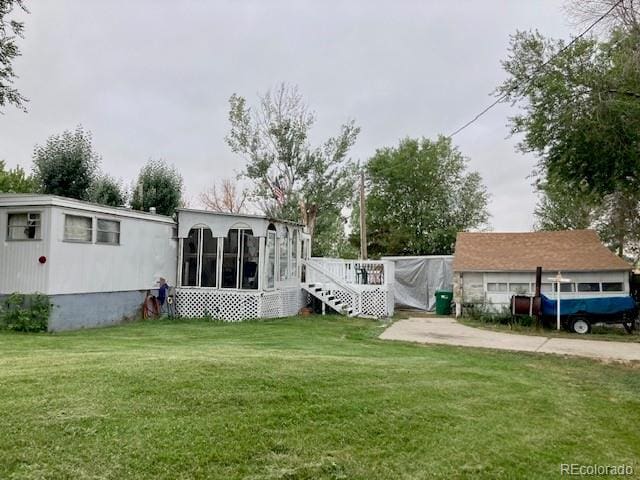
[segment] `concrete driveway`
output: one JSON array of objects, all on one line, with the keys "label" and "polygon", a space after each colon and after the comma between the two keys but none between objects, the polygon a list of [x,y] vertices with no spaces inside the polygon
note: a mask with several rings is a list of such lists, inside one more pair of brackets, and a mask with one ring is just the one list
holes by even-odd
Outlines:
[{"label": "concrete driveway", "polygon": [[496,332],[465,326],[448,317],[435,317],[427,318],[423,317],[397,321],[385,330],[379,338],[387,340],[397,340],[429,344],[440,344],[517,351],[549,353],[587,357],[605,360],[626,361],[640,361],[640,343],[557,338]]}]

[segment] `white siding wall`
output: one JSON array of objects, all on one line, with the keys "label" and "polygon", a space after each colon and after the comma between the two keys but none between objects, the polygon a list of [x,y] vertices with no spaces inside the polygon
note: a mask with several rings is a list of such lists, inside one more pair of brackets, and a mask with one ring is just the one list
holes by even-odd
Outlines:
[{"label": "white siding wall", "polygon": [[[160,276],[165,277],[170,285],[176,285],[177,243],[174,230],[175,225],[171,223],[120,216],[113,214],[99,214],[60,207],[53,207],[51,213],[51,250],[49,262],[49,294],[56,294],[99,292],[110,292],[152,289]],[[120,221],[120,245],[107,245],[91,243],[77,243],[64,241],[64,214],[89,216]],[[94,242],[96,236],[94,223]]]},{"label": "white siding wall", "polygon": [[[50,207],[42,206],[35,207],[10,207],[0,208],[0,233],[2,242],[0,246],[0,294],[7,294],[15,292],[26,293],[48,293],[48,280],[51,263],[50,252]],[[41,212],[41,240],[25,240],[11,241],[7,240],[7,227],[8,215],[11,211],[17,213],[28,212]],[[44,256],[48,259],[44,265],[38,262],[40,256]]]},{"label": "white siding wall", "polygon": [[[510,273],[488,272],[486,273],[466,273],[462,274],[463,282],[463,293],[464,303],[472,303],[485,302],[499,307],[510,304],[510,299],[516,292],[511,291],[505,292],[492,292],[488,290],[487,283],[497,283],[510,285],[514,283],[525,283],[532,284],[530,294],[535,287],[535,273]],[[602,296],[624,296],[629,295],[629,272],[613,271],[598,271],[596,272],[562,272],[563,277],[570,279],[572,283],[582,283],[619,282],[623,283],[623,292],[561,292],[561,298],[572,298]],[[542,283],[552,283],[548,278],[556,276],[557,272],[542,272]],[[548,297],[555,298],[555,292],[542,292]]]}]

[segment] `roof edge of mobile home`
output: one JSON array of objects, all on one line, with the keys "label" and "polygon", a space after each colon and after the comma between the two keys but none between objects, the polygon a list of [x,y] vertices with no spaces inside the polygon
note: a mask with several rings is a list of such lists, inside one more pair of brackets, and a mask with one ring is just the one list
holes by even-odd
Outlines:
[{"label": "roof edge of mobile home", "polygon": [[0,207],[19,207],[50,206],[68,208],[73,209],[121,216],[159,222],[176,224],[175,220],[171,217],[159,214],[135,210],[124,207],[113,207],[85,201],[53,195],[41,194],[14,194],[0,193]]}]

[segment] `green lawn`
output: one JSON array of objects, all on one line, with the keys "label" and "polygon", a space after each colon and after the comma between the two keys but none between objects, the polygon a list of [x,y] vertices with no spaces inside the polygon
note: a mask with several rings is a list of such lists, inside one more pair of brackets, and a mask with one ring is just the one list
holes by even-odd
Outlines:
[{"label": "green lawn", "polygon": [[377,341],[382,326],[378,322],[326,316],[231,324],[184,321],[141,322],[120,327],[50,335],[0,334],[0,478],[102,478],[125,479],[145,478],[352,479],[452,478],[558,478],[561,463],[631,464],[640,474],[640,368],[559,357]]}]

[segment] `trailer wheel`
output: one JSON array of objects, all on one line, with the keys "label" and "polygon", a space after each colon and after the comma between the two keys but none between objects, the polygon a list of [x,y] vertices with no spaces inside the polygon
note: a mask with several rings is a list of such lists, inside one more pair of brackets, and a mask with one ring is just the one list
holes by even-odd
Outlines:
[{"label": "trailer wheel", "polygon": [[635,326],[635,321],[631,322],[627,322],[623,323],[623,325],[627,333],[632,334]]},{"label": "trailer wheel", "polygon": [[587,318],[583,317],[576,317],[571,320],[571,331],[572,331],[578,334],[588,334],[591,330],[591,326]]}]

